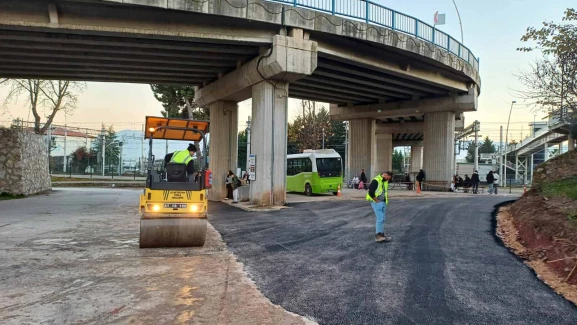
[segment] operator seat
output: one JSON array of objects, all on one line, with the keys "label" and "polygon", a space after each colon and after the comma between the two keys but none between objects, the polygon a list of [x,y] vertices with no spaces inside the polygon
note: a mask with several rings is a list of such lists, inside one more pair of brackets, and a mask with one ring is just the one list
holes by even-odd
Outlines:
[{"label": "operator seat", "polygon": [[170,182],[186,182],[187,180],[187,168],[186,164],[170,162],[166,164],[167,181]]}]

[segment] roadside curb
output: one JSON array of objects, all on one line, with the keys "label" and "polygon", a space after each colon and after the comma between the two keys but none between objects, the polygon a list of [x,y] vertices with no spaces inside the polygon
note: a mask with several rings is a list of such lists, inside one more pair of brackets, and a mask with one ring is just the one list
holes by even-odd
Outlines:
[{"label": "roadside curb", "polygon": [[251,206],[249,202],[240,202],[237,204],[233,204],[231,200],[223,200],[219,201],[230,206],[249,212],[270,212],[277,211],[291,208],[288,206],[258,206],[252,205]]}]

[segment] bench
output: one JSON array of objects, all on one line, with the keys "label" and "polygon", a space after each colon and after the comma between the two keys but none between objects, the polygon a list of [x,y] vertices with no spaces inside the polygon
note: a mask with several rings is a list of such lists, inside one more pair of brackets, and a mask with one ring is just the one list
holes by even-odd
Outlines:
[{"label": "bench", "polygon": [[[463,188],[463,193],[472,193],[472,186],[467,187]],[[478,193],[479,191],[482,195],[484,192],[485,187],[483,186],[478,186]]]},{"label": "bench", "polygon": [[426,181],[421,184],[422,191],[423,190],[428,191],[432,190],[435,191],[445,191],[443,192],[449,191],[450,187],[450,183],[449,182],[441,181]]},{"label": "bench", "polygon": [[397,188],[411,190],[413,189],[414,182],[408,182],[399,181],[395,182],[389,183],[389,185],[392,185],[391,189]]}]

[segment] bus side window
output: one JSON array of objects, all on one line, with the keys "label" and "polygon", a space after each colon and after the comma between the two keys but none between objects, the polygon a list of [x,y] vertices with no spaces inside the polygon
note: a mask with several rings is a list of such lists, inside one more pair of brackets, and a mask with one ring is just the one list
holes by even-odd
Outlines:
[{"label": "bus side window", "polygon": [[294,175],[293,163],[294,159],[289,159],[287,162],[287,176],[291,176]]},{"label": "bus side window", "polygon": [[294,175],[297,175],[302,172],[302,159],[294,159],[294,164],[293,162],[294,170]]},{"label": "bus side window", "polygon": [[310,159],[311,158],[305,158],[304,161],[303,168],[303,172],[308,172],[308,173],[312,172],[312,163]]}]

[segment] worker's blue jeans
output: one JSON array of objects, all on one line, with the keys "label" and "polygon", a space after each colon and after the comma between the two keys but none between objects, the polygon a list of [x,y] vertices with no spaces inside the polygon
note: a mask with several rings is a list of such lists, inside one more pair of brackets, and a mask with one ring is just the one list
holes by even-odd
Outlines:
[{"label": "worker's blue jeans", "polygon": [[374,200],[371,204],[371,205],[376,215],[376,233],[384,233],[385,214],[386,210],[386,205],[384,201],[380,201],[379,203],[375,203]]}]

